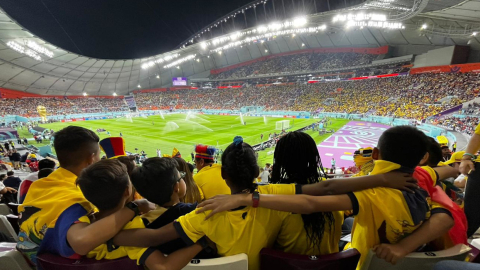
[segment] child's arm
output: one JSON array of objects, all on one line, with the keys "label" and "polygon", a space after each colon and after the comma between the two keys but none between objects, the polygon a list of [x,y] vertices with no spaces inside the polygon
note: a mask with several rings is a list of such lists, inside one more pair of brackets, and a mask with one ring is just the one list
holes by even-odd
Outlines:
[{"label": "child's arm", "polygon": [[399,172],[388,172],[390,173],[375,175],[350,178],[343,178],[323,181],[319,183],[311,184],[302,186],[302,194],[317,196],[332,195],[345,194],[351,192],[378,187],[386,187],[413,192],[412,189],[417,188],[417,182],[410,174]]},{"label": "child's arm", "polygon": [[[106,242],[112,238],[134,217],[135,212],[126,207],[111,215],[91,224],[81,223],[72,225],[67,232],[67,241],[71,248],[79,255],[85,255],[98,246]],[[138,200],[136,202],[141,212],[149,212],[145,210],[149,209],[149,202],[145,200]]]},{"label": "child's arm", "polygon": [[374,249],[378,257],[394,264],[398,261],[424,244],[428,243],[446,234],[454,224],[454,220],[449,214],[443,213],[435,213],[417,229],[413,233],[396,244],[383,244],[377,245]]},{"label": "child's arm", "polygon": [[113,243],[118,246],[124,246],[147,247],[152,247],[160,245],[176,239],[180,237],[174,227],[173,222],[157,229],[138,229],[124,230],[117,234],[113,239]]},{"label": "child's arm", "polygon": [[448,178],[454,177],[455,178],[459,175],[459,171],[456,169],[452,167],[448,166],[443,166],[441,167],[437,167],[433,168],[436,173],[437,173],[439,182],[440,181],[442,181]]},{"label": "child's arm", "polygon": [[[346,210],[350,210],[353,208],[351,200],[348,195],[322,196],[294,195],[274,195],[260,194],[259,207],[261,207],[281,211],[291,212],[299,214],[308,214],[320,212],[326,212]],[[217,196],[210,199],[199,204],[200,209],[197,209],[197,213],[199,213],[211,210],[206,217],[206,220],[217,213],[237,208],[241,206],[252,206],[252,194],[240,194],[238,195],[229,195]]]},{"label": "child's arm", "polygon": [[156,250],[146,259],[145,264],[149,270],[178,270],[182,269],[202,250],[202,246],[198,243],[176,251],[165,257],[162,252]]}]

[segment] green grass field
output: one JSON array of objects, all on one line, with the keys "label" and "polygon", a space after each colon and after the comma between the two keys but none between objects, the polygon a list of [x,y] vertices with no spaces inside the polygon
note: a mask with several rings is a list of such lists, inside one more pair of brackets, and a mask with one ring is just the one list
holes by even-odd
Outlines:
[{"label": "green grass field", "polygon": [[[126,142],[126,151],[135,152],[135,148],[145,151],[149,157],[156,156],[156,149],[160,148],[163,154],[171,154],[174,147],[178,148],[185,160],[190,161],[190,155],[196,144],[208,144],[224,149],[232,142],[234,137],[238,135],[242,136],[246,142],[252,145],[261,143],[260,134],[264,135],[265,141],[270,133],[279,132],[276,128],[276,122],[286,119],[278,118],[243,116],[247,125],[242,125],[239,116],[200,115],[169,114],[164,116],[164,120],[161,116],[151,116],[147,118],[142,117],[130,119],[125,118],[79,122],[42,124],[41,127],[52,129],[57,131],[68,125],[76,125],[95,130],[101,128],[110,132],[112,136],[118,136],[121,131]],[[316,119],[290,119],[291,130],[299,129],[317,121]],[[259,165],[273,161],[273,155],[268,153],[274,149],[268,149],[259,153]],[[337,130],[350,121],[343,119],[332,119],[333,125],[328,127]],[[318,144],[329,136],[329,134],[319,136],[317,132],[308,131]],[[24,130],[19,130],[20,136],[29,138],[33,136]],[[101,132],[100,139],[108,137],[107,132]],[[43,143],[48,144],[48,140]]]}]

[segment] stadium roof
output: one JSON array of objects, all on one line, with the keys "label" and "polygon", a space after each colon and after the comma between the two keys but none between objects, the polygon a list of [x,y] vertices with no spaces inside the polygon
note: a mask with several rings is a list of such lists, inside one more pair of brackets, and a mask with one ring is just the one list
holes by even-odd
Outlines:
[{"label": "stadium roof", "polygon": [[[210,69],[217,68],[275,53],[292,51],[304,48],[329,47],[375,47],[384,45],[417,47],[422,46],[428,47],[458,45],[469,45],[474,48],[480,48],[477,32],[480,27],[480,7],[480,0],[434,0],[368,0],[352,7],[308,15],[306,21],[298,20],[305,29],[316,27],[313,31],[308,31],[297,34],[288,34],[246,42],[224,49],[216,50],[228,42],[218,45],[214,44],[221,39],[214,37],[211,41],[205,36],[201,37],[191,45],[162,54],[139,59],[111,60],[86,57],[55,46],[37,37],[14,20],[0,9],[0,87],[42,94],[57,95],[79,95],[85,92],[91,95],[125,94],[136,89],[146,89],[170,85],[172,77],[207,77]],[[365,9],[387,12],[391,18],[397,18],[396,22],[402,22],[404,29],[396,30],[368,27],[353,30],[331,23],[334,16],[359,11]],[[292,17],[289,22],[292,27],[298,22]],[[255,27],[243,30],[248,37],[247,32],[259,29]],[[235,15],[230,15],[222,20],[234,20]],[[225,33],[224,39],[231,37],[231,33]],[[281,13],[277,5],[276,12]],[[269,4],[277,1],[268,0]],[[263,10],[268,15],[268,9]]]}]

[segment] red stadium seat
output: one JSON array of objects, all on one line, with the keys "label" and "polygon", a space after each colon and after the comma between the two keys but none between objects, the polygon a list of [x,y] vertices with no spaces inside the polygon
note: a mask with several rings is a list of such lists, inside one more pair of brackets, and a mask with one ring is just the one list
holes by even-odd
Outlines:
[{"label": "red stadium seat", "polygon": [[360,253],[355,249],[349,249],[338,253],[328,254],[329,255],[314,256],[300,255],[287,253],[267,248],[263,248],[260,253],[261,266],[260,269],[265,270],[276,270],[280,269],[285,270],[308,270],[312,269],[319,270],[334,270],[339,269],[343,270],[356,269],[360,257]]},{"label": "red stadium seat", "polygon": [[98,260],[86,258],[86,257],[79,260],[70,259],[62,257],[57,255],[51,254],[42,254],[37,256],[37,264],[41,266],[42,269],[47,270],[144,270],[144,266],[138,266],[135,261],[130,259],[127,257],[115,260]]}]

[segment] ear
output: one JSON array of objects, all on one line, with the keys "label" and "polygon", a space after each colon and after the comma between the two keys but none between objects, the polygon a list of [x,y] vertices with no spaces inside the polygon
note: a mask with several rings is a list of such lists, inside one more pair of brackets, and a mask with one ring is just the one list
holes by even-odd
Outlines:
[{"label": "ear", "polygon": [[427,151],[426,153],[422,159],[421,160],[419,164],[421,166],[425,164],[428,164],[429,154]]},{"label": "ear", "polygon": [[173,187],[173,192],[178,193],[179,193],[180,187],[180,185],[178,181]]},{"label": "ear", "polygon": [[380,157],[380,152],[378,148],[376,146],[373,150],[372,155],[372,159],[374,160],[378,160],[382,157]]}]

